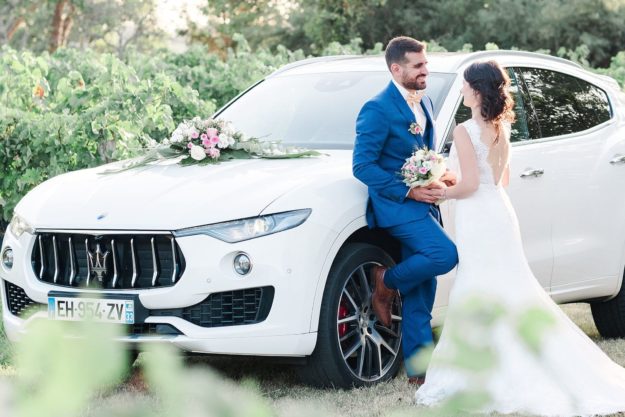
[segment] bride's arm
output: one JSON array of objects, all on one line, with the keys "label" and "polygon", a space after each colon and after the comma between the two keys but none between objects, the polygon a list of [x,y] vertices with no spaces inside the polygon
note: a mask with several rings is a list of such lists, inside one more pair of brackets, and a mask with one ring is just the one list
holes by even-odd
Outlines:
[{"label": "bride's arm", "polygon": [[509,184],[510,171],[510,167],[508,164],[504,170],[502,178],[502,185],[506,188]]},{"label": "bride's arm", "polygon": [[459,199],[468,197],[478,189],[479,185],[479,170],[475,151],[469,135],[464,126],[460,125],[454,129],[453,135],[454,143],[460,164],[461,180],[455,185],[445,189],[445,197],[448,199]]}]

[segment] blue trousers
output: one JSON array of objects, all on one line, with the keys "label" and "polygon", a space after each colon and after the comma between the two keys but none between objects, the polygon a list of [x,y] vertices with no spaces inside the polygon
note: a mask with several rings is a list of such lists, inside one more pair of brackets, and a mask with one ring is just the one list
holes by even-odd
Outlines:
[{"label": "blue trousers", "polygon": [[458,257],[456,247],[446,234],[439,223],[432,215],[428,215],[424,219],[396,226],[386,229],[392,236],[400,241],[402,248],[402,262],[391,268],[385,274],[384,280],[387,287],[398,290],[402,297],[402,328],[403,338],[402,345],[408,376],[415,376],[417,372],[410,365],[410,358],[417,354],[421,348],[430,345],[433,341],[430,322],[436,289],[436,276],[444,274],[454,268],[458,261]]}]

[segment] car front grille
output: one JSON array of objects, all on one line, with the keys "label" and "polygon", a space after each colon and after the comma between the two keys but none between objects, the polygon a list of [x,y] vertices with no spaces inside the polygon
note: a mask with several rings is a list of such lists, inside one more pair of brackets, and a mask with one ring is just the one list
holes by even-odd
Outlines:
[{"label": "car front grille", "polygon": [[6,295],[9,311],[14,315],[18,317],[25,318],[38,311],[44,310],[47,306],[44,304],[38,303],[28,297],[24,290],[20,287],[5,280],[5,287]]},{"label": "car front grille", "polygon": [[173,236],[166,234],[117,234],[105,235],[62,233],[38,233],[32,253],[31,261],[34,273],[43,282],[60,286],[111,289],[141,289],[172,286],[179,280],[184,271],[185,263],[182,253]]}]

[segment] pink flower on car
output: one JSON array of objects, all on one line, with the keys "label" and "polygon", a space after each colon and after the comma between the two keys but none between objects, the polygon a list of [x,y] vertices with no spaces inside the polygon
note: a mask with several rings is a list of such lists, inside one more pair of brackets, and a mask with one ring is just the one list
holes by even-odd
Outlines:
[{"label": "pink flower on car", "polygon": [[208,149],[207,148],[206,153],[213,159],[218,159],[220,155],[220,153],[219,149],[212,147]]}]

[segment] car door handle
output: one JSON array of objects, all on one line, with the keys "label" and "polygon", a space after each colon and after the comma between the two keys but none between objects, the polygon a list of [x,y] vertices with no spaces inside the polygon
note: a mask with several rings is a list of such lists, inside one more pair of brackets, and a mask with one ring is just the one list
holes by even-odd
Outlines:
[{"label": "car door handle", "polygon": [[610,159],[610,164],[614,165],[618,164],[625,163],[625,155],[623,155],[617,154],[611,161]]},{"label": "car door handle", "polygon": [[527,169],[527,170],[520,174],[521,179],[522,178],[531,177],[539,177],[543,175],[544,174],[544,170],[542,169]]}]

